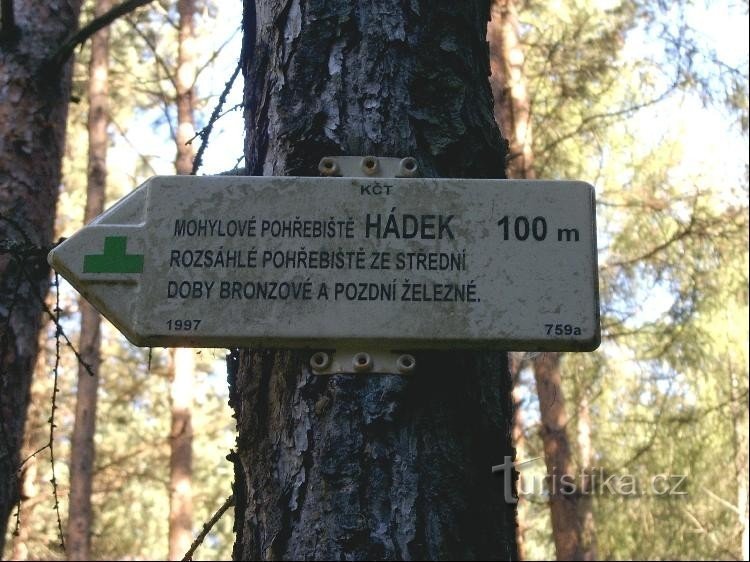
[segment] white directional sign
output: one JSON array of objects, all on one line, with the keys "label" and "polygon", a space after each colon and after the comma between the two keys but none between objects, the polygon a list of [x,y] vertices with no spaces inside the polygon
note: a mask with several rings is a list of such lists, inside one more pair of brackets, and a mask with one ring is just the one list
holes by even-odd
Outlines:
[{"label": "white directional sign", "polygon": [[259,345],[286,347],[334,348],[338,345],[376,345],[383,349],[470,348],[529,350],[593,350],[600,340],[594,198],[592,186],[581,182],[395,178],[203,177],[167,176],[153,178],[49,253],[50,264],[137,346],[218,346]]}]

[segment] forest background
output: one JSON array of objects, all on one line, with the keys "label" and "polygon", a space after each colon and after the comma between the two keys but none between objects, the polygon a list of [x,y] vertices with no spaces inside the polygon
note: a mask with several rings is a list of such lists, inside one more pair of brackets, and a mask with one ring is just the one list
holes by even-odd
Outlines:
[{"label": "forest background", "polygon": [[[560,356],[559,373],[572,471],[620,484],[592,490],[581,504],[587,552],[604,559],[748,559],[748,3],[682,2],[663,4],[622,0],[494,2],[495,13],[512,7],[517,15],[518,58],[494,77],[497,104],[507,92],[524,90],[526,114],[502,132],[519,148],[510,172],[549,179],[580,179],[596,185],[603,338],[598,352]],[[96,559],[164,559],[169,551],[170,381],[174,358],[166,349],[136,349],[105,321],[98,398],[91,556]],[[153,174],[174,174],[177,109],[173,92],[178,36],[176,2],[158,0],[113,23],[110,40],[110,111],[107,196],[109,206]],[[9,526],[4,558],[63,559],[59,531],[66,528],[70,445],[75,409],[77,358],[66,346],[58,355],[57,327],[51,322],[43,329],[24,449],[25,465],[23,499]],[[192,493],[194,534],[231,493],[232,467],[225,457],[234,445],[234,421],[228,406],[224,350],[197,350],[192,411],[193,440]],[[534,354],[516,354],[518,420],[515,435],[519,461],[526,461],[519,484],[519,539],[525,559],[554,559],[556,544],[544,479],[545,458],[544,405],[537,390],[539,363]],[[241,44],[241,3],[196,2],[195,128],[202,131],[236,65]],[[67,237],[82,226],[86,193],[89,42],[77,52],[56,234]],[[213,174],[242,166],[241,80],[235,81],[209,139],[199,174]],[[233,541],[231,508],[214,526],[195,556],[205,559],[230,559]],[[80,322],[78,295],[63,282],[59,288],[62,328],[75,344]],[[53,393],[55,397],[55,493],[60,500],[57,522],[48,444]],[[670,486],[666,494],[649,486],[661,476]],[[82,22],[92,18],[93,2],[85,5]]]}]

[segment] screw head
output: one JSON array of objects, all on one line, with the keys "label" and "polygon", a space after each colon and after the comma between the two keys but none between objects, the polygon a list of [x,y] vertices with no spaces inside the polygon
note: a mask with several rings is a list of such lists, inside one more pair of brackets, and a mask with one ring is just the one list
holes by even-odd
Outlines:
[{"label": "screw head", "polygon": [[322,352],[316,352],[311,356],[310,361],[310,365],[312,369],[318,371],[323,370],[330,365],[330,357],[328,353]]},{"label": "screw head", "polygon": [[403,354],[398,357],[396,364],[399,373],[404,374],[408,374],[414,372],[416,368],[416,360],[412,355],[408,354]]},{"label": "screw head", "polygon": [[339,174],[340,169],[335,159],[331,157],[325,157],[320,160],[318,168],[321,174],[327,176],[334,176]]},{"label": "screw head", "polygon": [[368,175],[373,175],[377,173],[379,167],[377,158],[373,156],[367,156],[362,159],[361,167],[363,171]]},{"label": "screw head", "polygon": [[373,364],[372,358],[369,354],[364,352],[360,352],[355,355],[352,362],[354,371],[359,372],[366,372],[372,370]]},{"label": "screw head", "polygon": [[400,160],[399,171],[399,176],[404,177],[412,177],[416,176],[418,169],[418,165],[416,159],[412,157],[407,157]]}]

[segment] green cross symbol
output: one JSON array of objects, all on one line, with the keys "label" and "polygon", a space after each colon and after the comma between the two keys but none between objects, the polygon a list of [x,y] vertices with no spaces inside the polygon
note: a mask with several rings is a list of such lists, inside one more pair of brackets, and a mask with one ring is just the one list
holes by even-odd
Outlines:
[{"label": "green cross symbol", "polygon": [[84,273],[142,273],[144,264],[144,255],[130,255],[126,254],[127,236],[105,236],[103,255],[85,255],[83,269]]}]

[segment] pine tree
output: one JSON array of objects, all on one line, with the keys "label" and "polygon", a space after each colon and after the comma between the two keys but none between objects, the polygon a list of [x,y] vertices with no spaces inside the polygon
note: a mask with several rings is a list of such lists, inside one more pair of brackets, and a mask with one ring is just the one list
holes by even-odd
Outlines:
[{"label": "pine tree", "polygon": [[[192,541],[192,521],[193,517],[192,494],[192,455],[193,437],[192,414],[193,400],[192,389],[196,373],[195,369],[194,350],[183,348],[173,351],[171,390],[170,474],[169,560],[181,560]],[[179,21],[177,66],[173,81],[176,88],[177,122],[175,139],[177,156],[175,162],[176,174],[187,175],[192,172],[194,154],[190,142],[195,135],[194,114],[194,85],[196,77],[196,40],[194,28],[196,5],[195,0],[178,0]]]},{"label": "pine tree", "polygon": [[17,470],[32,376],[38,348],[38,337],[44,301],[49,283],[49,272],[45,254],[51,243],[65,136],[65,126],[70,90],[71,65],[69,61],[60,66],[52,64],[50,60],[56,50],[77,26],[81,0],[16,0],[2,2],[2,26],[0,30],[0,161],[0,240],[3,246],[0,256],[0,553],[3,548],[8,517],[18,497]]},{"label": "pine tree", "polygon": [[[80,350],[83,363],[79,363],[75,423],[71,439],[70,484],[67,552],[69,560],[89,560],[93,514],[92,509],[92,496],[95,451],[94,442],[101,357],[100,352],[100,330],[101,318],[96,310],[81,297],[79,306],[81,313]],[[88,223],[103,212],[106,186],[109,113],[108,105],[109,31],[108,26],[92,37],[88,82],[89,113],[87,122],[89,147],[86,204],[83,222]],[[110,0],[97,0],[95,7],[95,17],[100,17],[110,9],[112,4]]]},{"label": "pine tree", "polygon": [[[230,357],[230,390],[239,432],[235,455],[235,559],[359,559],[408,558],[452,559],[515,558],[515,509],[503,499],[502,478],[493,477],[491,467],[512,456],[510,442],[512,411],[506,354],[454,352],[420,354],[416,376],[315,376],[308,368],[309,353],[253,349]],[[256,21],[253,1],[245,1],[246,157],[250,175],[316,175],[321,156],[345,154],[415,157],[427,177],[504,177],[505,150],[492,115],[486,35],[489,2],[469,0],[458,11],[454,2],[313,0],[288,3],[259,1]]]}]

